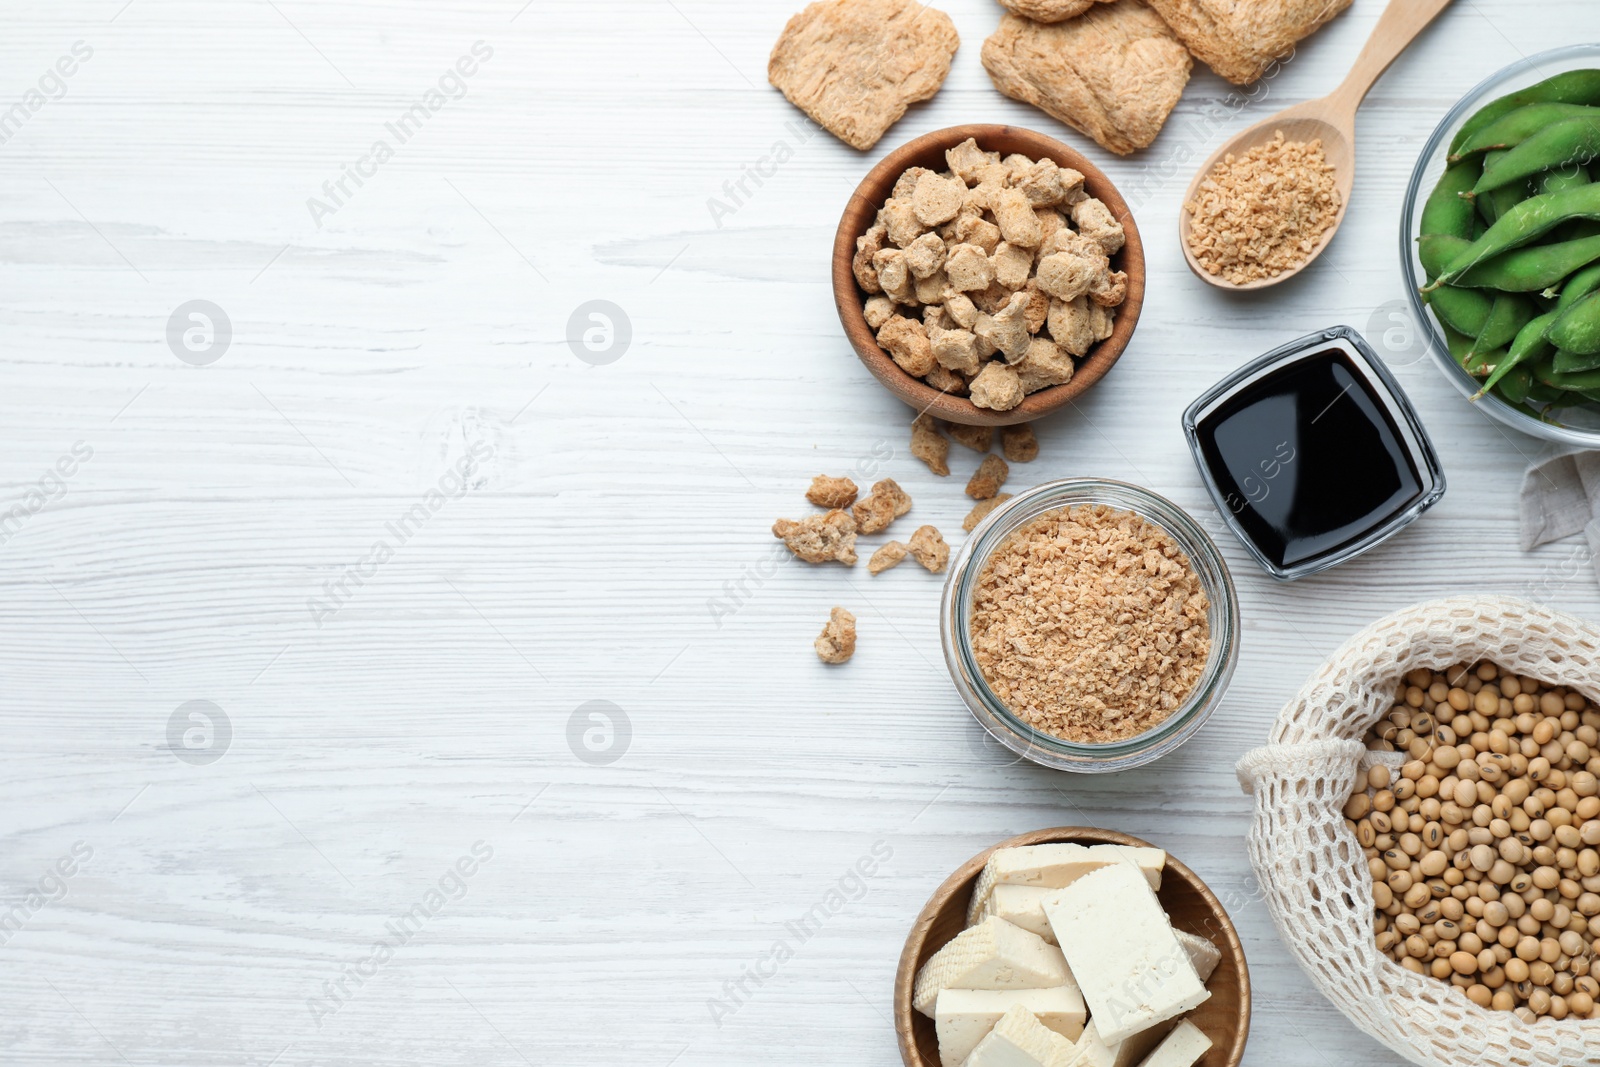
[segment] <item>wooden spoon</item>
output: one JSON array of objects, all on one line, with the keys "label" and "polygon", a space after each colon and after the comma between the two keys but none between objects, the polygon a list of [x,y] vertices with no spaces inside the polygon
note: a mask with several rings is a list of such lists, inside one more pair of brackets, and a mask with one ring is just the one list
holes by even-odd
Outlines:
[{"label": "wooden spoon", "polygon": [[[1342,222],[1349,203],[1355,173],[1355,120],[1357,109],[1375,81],[1451,0],[1391,0],[1345,81],[1328,96],[1289,107],[1283,111],[1240,132],[1216,151],[1201,167],[1186,192],[1179,216],[1180,241],[1188,266],[1202,280],[1221,289],[1240,291],[1260,290],[1284,282],[1309,266],[1329,244]],[[1332,165],[1340,202],[1337,216],[1303,264],[1277,275],[1238,285],[1219,275],[1209,274],[1196,260],[1189,246],[1191,216],[1185,206],[1194,199],[1202,182],[1212,173],[1214,165],[1230,153],[1240,155],[1257,145],[1272,140],[1279,130],[1290,142],[1308,142],[1320,137],[1327,162]]]}]

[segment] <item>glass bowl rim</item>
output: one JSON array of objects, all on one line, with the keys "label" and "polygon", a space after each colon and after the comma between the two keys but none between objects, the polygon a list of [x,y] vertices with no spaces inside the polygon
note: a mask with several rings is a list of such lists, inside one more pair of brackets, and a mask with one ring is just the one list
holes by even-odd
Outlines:
[{"label": "glass bowl rim", "polygon": [[[1149,763],[1182,745],[1209,719],[1226,691],[1237,662],[1241,629],[1237,592],[1225,560],[1212,538],[1191,515],[1172,501],[1136,484],[1109,478],[1077,477],[1048,481],[1020,493],[995,510],[973,531],[952,561],[941,598],[940,630],[947,667],[967,706],[982,727],[1008,749],[1036,763],[1057,769],[1088,772],[1115,771]],[[1083,504],[1098,504],[1133,513],[1165,530],[1184,551],[1207,593],[1212,646],[1201,676],[1181,706],[1155,727],[1127,739],[1100,743],[1072,742],[1044,732],[1018,718],[989,688],[973,658],[969,627],[972,585],[994,551],[1023,523],[1051,511]]]},{"label": "glass bowl rim", "polygon": [[[1422,186],[1426,171],[1459,119],[1469,110],[1485,103],[1484,97],[1516,76],[1567,60],[1600,59],[1600,41],[1562,46],[1516,60],[1479,81],[1450,108],[1425,142],[1410,176],[1403,203],[1399,234],[1401,265],[1410,309],[1417,324],[1426,333],[1429,356],[1450,384],[1468,398],[1477,392],[1480,383],[1459,366],[1449,352],[1443,333],[1432,317],[1419,292],[1421,282],[1413,229],[1425,197]],[[1492,394],[1472,403],[1493,420],[1512,429],[1547,441],[1600,449],[1600,428],[1590,430],[1543,421],[1530,417]],[[1557,74],[1577,68],[1562,66]]]}]

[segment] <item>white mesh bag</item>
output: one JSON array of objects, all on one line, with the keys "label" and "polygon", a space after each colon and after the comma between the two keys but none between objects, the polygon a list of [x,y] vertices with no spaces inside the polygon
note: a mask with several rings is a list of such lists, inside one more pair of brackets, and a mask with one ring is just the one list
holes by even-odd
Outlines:
[{"label": "white mesh bag", "polygon": [[1569,686],[1600,702],[1600,630],[1580,618],[1509,598],[1476,595],[1424,603],[1383,618],[1345,643],[1280,713],[1266,746],[1247,753],[1238,764],[1239,781],[1256,802],[1247,848],[1275,926],[1310,979],[1359,1028],[1414,1063],[1444,1067],[1569,1067],[1600,1064],[1600,1021],[1544,1020],[1528,1025],[1511,1013],[1477,1007],[1447,982],[1409,972],[1376,950],[1373,923],[1374,906],[1363,851],[1344,823],[1342,808],[1357,779],[1377,756],[1366,751],[1363,739],[1368,728],[1391,707],[1395,684],[1406,671],[1489,659],[1519,674]]}]

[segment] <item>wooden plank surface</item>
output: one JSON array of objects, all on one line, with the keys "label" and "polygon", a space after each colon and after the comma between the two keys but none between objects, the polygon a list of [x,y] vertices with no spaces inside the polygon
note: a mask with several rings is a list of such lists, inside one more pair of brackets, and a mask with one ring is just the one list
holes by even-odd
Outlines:
[{"label": "wooden plank surface", "polygon": [[[1219,296],[1186,273],[1176,243],[1177,200],[1195,164],[1229,131],[1336,84],[1383,6],[1358,0],[1220,128],[1204,117],[1232,88],[1201,68],[1160,141],[1124,160],[992,90],[977,55],[1000,10],[989,0],[947,2],[964,42],[946,87],[864,155],[790,125],[798,115],[764,80],[765,57],[792,8],[721,0],[522,1],[66,0],[2,14],[0,103],[10,106],[81,40],[93,53],[1,146],[0,510],[47,498],[1,545],[0,908],[24,919],[0,934],[0,1060],[45,1065],[895,1064],[890,985],[902,937],[925,897],[953,867],[998,838],[1054,824],[1095,824],[1152,839],[1186,860],[1232,908],[1257,979],[1249,1064],[1398,1063],[1324,1002],[1283,949],[1258,898],[1242,845],[1249,809],[1231,770],[1310,671],[1360,625],[1415,600],[1476,590],[1517,593],[1594,617],[1600,609],[1594,566],[1575,542],[1519,551],[1515,491],[1537,442],[1499,432],[1414,352],[1392,360],[1441,450],[1451,489],[1436,511],[1381,550],[1321,578],[1279,587],[1223,540],[1243,600],[1244,648],[1228,702],[1198,739],[1156,766],[1107,779],[1069,777],[1013,762],[985,740],[952,691],[937,647],[937,579],[908,566],[878,578],[787,562],[766,531],[819,470],[897,477],[923,520],[958,536],[969,453],[940,481],[906,453],[908,416],[854,361],[833,314],[826,273],[833,228],[853,184],[893,143],[958,121],[1016,121],[1078,144],[1130,192],[1152,265],[1140,331],[1116,370],[1074,409],[1038,427],[1044,451],[1013,483],[1087,473],[1135,480],[1214,520],[1178,430],[1182,407],[1230,368],[1288,338],[1338,322],[1381,333],[1402,296],[1396,234],[1403,187],[1423,138],[1469,86],[1513,59],[1595,34],[1588,0],[1456,3],[1378,85],[1360,117],[1360,170],[1344,232],[1307,277],[1250,301]],[[210,366],[182,362],[168,345],[168,318],[193,299],[224,309],[233,339]],[[567,346],[568,317],[589,300],[613,301],[632,326],[616,361],[592,366]],[[835,602],[859,615],[860,652],[846,669],[823,668],[809,644]],[[196,726],[194,700],[227,716],[210,764],[177,759],[168,732]],[[794,156],[721,219],[706,204],[782,139]],[[847,902],[773,972],[764,953],[834,888]],[[403,141],[388,131],[465,56],[475,71]],[[322,187],[358,164],[371,173],[335,205]],[[875,846],[892,854],[869,880],[849,873]],[[618,729],[583,739],[598,700]]]}]

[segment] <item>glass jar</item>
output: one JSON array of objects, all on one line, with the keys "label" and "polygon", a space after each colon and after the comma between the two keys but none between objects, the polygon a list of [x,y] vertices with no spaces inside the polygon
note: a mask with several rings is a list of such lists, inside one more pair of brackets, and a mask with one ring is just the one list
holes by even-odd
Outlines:
[{"label": "glass jar", "polygon": [[[941,637],[946,662],[956,688],[980,725],[1006,748],[1040,765],[1062,770],[1093,773],[1123,770],[1148,764],[1182,745],[1199,730],[1220,702],[1236,665],[1240,629],[1237,598],[1228,568],[1212,540],[1190,516],[1168,500],[1132,484],[1104,479],[1076,478],[1046,483],[1019,494],[994,511],[975,529],[952,561],[941,601]],[[1181,706],[1154,728],[1126,740],[1102,743],[1076,743],[1045,733],[1015,716],[989,688],[973,655],[970,624],[973,586],[993,553],[1019,528],[1044,513],[1074,506],[1096,504],[1134,513],[1164,530],[1187,556],[1207,595],[1211,648],[1200,678]]]}]

